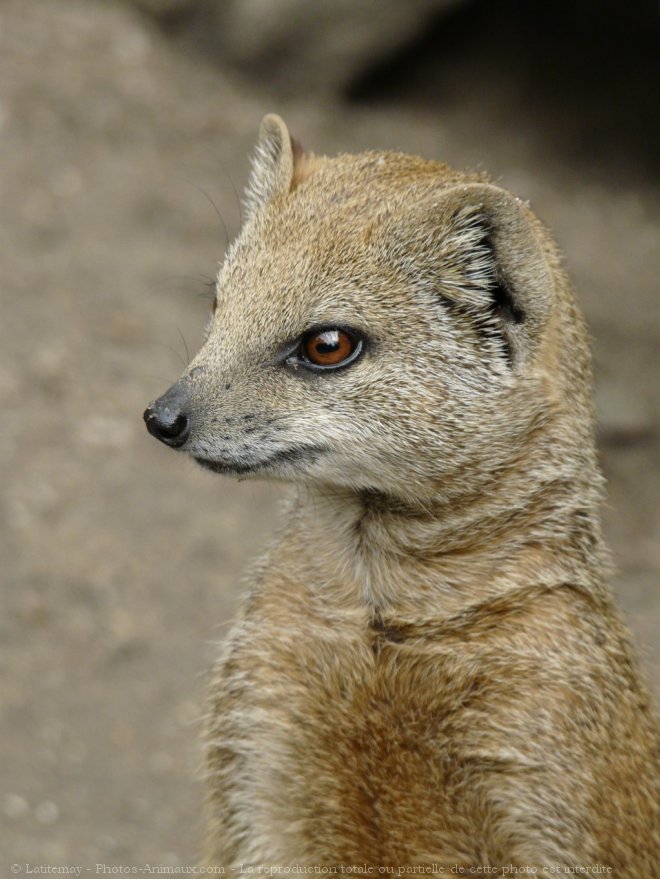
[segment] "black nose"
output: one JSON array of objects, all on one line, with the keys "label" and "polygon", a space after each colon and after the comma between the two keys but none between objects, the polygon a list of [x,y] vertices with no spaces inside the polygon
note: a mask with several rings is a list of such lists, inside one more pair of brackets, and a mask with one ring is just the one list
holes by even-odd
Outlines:
[{"label": "black nose", "polygon": [[149,432],[159,440],[169,446],[176,448],[183,446],[190,434],[190,420],[187,414],[181,410],[180,406],[175,397],[169,392],[151,405],[145,410],[143,417]]}]

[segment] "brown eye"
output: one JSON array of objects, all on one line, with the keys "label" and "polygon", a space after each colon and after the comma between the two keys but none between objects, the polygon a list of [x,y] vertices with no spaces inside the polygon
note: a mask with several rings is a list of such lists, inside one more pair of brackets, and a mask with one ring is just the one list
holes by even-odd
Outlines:
[{"label": "brown eye", "polygon": [[212,315],[215,315],[217,308],[217,299],[215,296],[212,301],[211,307]]},{"label": "brown eye", "polygon": [[312,333],[303,341],[302,350],[305,360],[316,366],[323,367],[332,367],[337,366],[352,358],[354,354],[358,353],[361,346],[360,340],[355,338],[345,331],[340,329],[329,329]]}]

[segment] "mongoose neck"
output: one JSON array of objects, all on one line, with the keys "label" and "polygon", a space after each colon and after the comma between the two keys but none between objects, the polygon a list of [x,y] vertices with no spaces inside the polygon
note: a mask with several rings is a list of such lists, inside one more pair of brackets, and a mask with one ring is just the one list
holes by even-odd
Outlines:
[{"label": "mongoose neck", "polygon": [[319,565],[318,591],[325,590],[328,601],[363,603],[377,611],[403,616],[444,616],[462,612],[472,604],[524,587],[550,588],[568,583],[595,596],[608,594],[604,583],[609,565],[602,538],[598,511],[601,478],[594,466],[588,474],[575,471],[573,455],[552,468],[545,462],[543,480],[531,465],[526,475],[503,472],[484,490],[482,484],[472,491],[445,493],[418,501],[388,496],[377,491],[355,492],[316,487],[300,497],[298,514],[301,531],[308,546],[328,546],[327,551],[312,562]]}]

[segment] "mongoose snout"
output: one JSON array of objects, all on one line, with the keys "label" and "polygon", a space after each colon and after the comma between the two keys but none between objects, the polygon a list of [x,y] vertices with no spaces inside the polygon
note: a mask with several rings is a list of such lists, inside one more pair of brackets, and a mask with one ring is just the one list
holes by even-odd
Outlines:
[{"label": "mongoose snout", "polygon": [[162,396],[150,404],[143,414],[147,429],[152,435],[167,445],[174,448],[181,448],[186,442],[190,434],[191,421],[189,414],[186,410],[187,404],[187,395],[181,382],[179,382],[174,385]]}]

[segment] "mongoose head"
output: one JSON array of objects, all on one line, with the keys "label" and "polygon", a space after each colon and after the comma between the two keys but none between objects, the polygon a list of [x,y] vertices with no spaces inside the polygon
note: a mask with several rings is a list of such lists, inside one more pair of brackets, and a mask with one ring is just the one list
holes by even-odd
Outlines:
[{"label": "mongoose head", "polygon": [[588,357],[583,328],[550,239],[525,204],[480,176],[460,174],[443,164],[395,153],[375,152],[326,158],[305,153],[291,138],[281,118],[270,115],[263,120],[247,197],[247,217],[218,274],[216,303],[205,343],[180,380],[144,413],[149,430],[162,441],[190,453],[201,465],[219,473],[267,477],[420,499],[477,488],[499,471],[519,464],[531,442],[541,446],[547,425],[559,423],[568,443],[591,443],[582,426],[589,423]]}]

